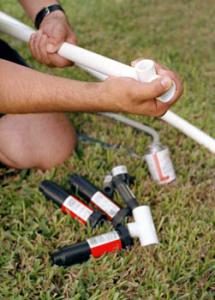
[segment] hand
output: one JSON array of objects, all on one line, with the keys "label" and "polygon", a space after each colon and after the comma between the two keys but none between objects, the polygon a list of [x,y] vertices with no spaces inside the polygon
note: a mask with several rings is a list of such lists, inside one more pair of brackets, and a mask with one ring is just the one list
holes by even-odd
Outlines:
[{"label": "hand", "polygon": [[38,31],[31,36],[29,44],[30,49],[33,56],[35,58],[41,63],[46,65],[50,67],[65,67],[73,64],[69,61],[68,61],[57,54],[58,51],[63,42],[68,42],[76,45],[76,37],[69,24],[65,15],[62,11],[55,11],[45,17],[42,22]]},{"label": "hand", "polygon": [[[102,83],[103,85],[103,89],[102,98],[105,104],[107,103],[109,111],[121,112],[153,116],[161,116],[166,113],[170,106],[176,102],[181,95],[183,91],[182,83],[177,75],[173,72],[158,64],[156,64],[156,68],[157,72],[161,77],[149,83],[141,83],[133,79],[128,78],[124,78],[110,77]],[[176,85],[176,92],[172,100],[166,103],[163,103],[155,99],[165,93],[172,85],[172,79]]]},{"label": "hand", "polygon": [[171,100],[169,104],[171,105],[175,103],[181,96],[183,93],[183,87],[182,82],[179,77],[176,73],[168,69],[164,66],[156,63],[155,65],[156,69],[158,75],[162,76],[166,76],[168,77],[175,83],[176,87],[176,91],[174,96]]}]

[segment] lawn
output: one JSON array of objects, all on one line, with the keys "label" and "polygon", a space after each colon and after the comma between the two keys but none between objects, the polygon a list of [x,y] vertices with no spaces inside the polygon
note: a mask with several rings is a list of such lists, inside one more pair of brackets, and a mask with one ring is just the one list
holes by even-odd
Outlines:
[{"label": "lawn", "polygon": [[[215,249],[214,245],[215,229],[215,157],[211,153],[168,125],[155,118],[131,116],[133,118],[150,125],[159,131],[162,143],[170,148],[178,179],[174,183],[161,187],[152,182],[145,164],[138,159],[132,159],[124,152],[103,149],[98,145],[79,144],[76,153],[63,165],[44,173],[32,169],[28,176],[24,172],[2,180],[0,190],[0,299],[20,300],[25,299],[37,299],[112,300],[196,299],[207,300],[215,298]],[[80,45],[128,64],[136,57],[149,57],[166,65],[179,73],[184,82],[184,94],[180,101],[173,107],[174,111],[214,137],[215,118],[214,59],[214,51],[215,5],[213,0],[181,0],[177,1],[165,0],[108,0],[81,0],[77,1],[63,0],[63,5],[78,36]],[[150,205],[158,233],[160,242],[159,246],[148,248],[141,248],[137,240],[131,250],[108,255],[65,269],[50,264],[49,253],[60,246],[77,242],[94,235],[112,230],[111,225],[107,224],[93,231],[64,215],[51,203],[44,199],[38,190],[39,183],[44,179],[52,179],[68,188],[67,177],[72,171],[86,176],[99,186],[102,186],[103,176],[116,164],[125,164],[130,172],[136,179],[133,191],[137,196],[140,203]],[[148,137],[122,125],[93,114],[69,114],[78,131],[110,143],[119,143],[134,150],[140,154],[145,154],[150,141]],[[61,76],[82,80],[93,80],[90,76],[77,69],[50,70],[34,61],[31,57],[26,45],[9,37],[3,37],[20,52],[34,68]],[[1,1],[0,9],[26,22],[31,24],[15,0]]]}]

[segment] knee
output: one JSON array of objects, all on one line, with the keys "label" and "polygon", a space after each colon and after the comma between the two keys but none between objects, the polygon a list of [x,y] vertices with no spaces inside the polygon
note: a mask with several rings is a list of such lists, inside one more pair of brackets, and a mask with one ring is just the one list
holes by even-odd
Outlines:
[{"label": "knee", "polygon": [[62,163],[71,155],[75,148],[77,140],[75,130],[67,118],[62,114],[55,114],[50,114],[29,115],[23,116],[6,116],[4,120],[1,121],[0,132],[0,140],[1,144],[0,153],[0,161],[11,167],[20,169],[25,168],[36,168],[44,170],[44,171]]},{"label": "knee", "polygon": [[54,136],[50,137],[50,135],[48,135],[47,140],[45,138],[44,142],[44,146],[43,150],[39,149],[37,155],[36,166],[35,167],[44,171],[61,164],[65,161],[71,156],[75,149],[77,143],[77,139],[75,131],[72,125],[70,124],[65,125],[65,123],[61,128],[60,123],[57,131]]}]

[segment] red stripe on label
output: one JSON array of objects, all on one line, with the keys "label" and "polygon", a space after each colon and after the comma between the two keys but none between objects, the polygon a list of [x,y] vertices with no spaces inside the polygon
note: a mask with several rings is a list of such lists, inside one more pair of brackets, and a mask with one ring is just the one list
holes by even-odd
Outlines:
[{"label": "red stripe on label", "polygon": [[162,171],[160,165],[159,160],[156,153],[154,155],[153,153],[153,158],[155,165],[156,168],[159,176],[160,181],[163,181],[169,179],[169,176],[164,176],[162,173]]},{"label": "red stripe on label", "polygon": [[61,209],[62,212],[66,214],[70,214],[69,215],[73,217],[71,218],[77,219],[81,222],[79,223],[86,225],[86,221],[81,218],[81,217],[77,215],[72,211],[70,210],[62,204]]},{"label": "red stripe on label", "polygon": [[122,245],[121,240],[117,240],[101,245],[91,248],[91,254],[95,257],[99,257],[106,253],[111,252],[118,251],[122,249]]}]

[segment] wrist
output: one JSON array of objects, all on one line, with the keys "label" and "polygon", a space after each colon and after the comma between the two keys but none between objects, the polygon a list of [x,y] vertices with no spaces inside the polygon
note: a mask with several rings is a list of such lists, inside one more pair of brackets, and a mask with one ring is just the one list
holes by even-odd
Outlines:
[{"label": "wrist", "polygon": [[35,19],[34,23],[36,28],[39,29],[41,24],[43,21],[43,20],[51,17],[52,18],[60,17],[64,16],[65,18],[65,14],[63,8],[58,4],[55,4],[48,6],[41,9],[37,14],[35,18]]},{"label": "wrist", "polygon": [[115,103],[115,99],[113,98],[112,93],[111,87],[107,82],[107,80],[106,80],[102,82],[97,83],[99,84],[98,91],[99,91],[98,95],[99,101],[101,105],[101,109],[99,111],[115,112],[119,111],[117,109],[117,103]]},{"label": "wrist", "polygon": [[64,20],[66,21],[67,19],[65,14],[63,13],[65,12],[63,12],[59,10],[60,11],[55,11],[50,14],[49,14],[45,16],[40,24],[40,29],[42,25],[46,22],[50,20],[56,20],[56,19],[60,20]]},{"label": "wrist", "polygon": [[[78,92],[78,97],[75,99],[79,99],[79,101],[77,101],[78,107],[77,111],[90,112],[94,112],[111,111],[112,109],[108,96],[106,98],[104,95],[104,88],[103,83],[97,82],[76,82],[76,87],[78,87],[79,93]],[[74,93],[74,88],[72,88],[72,92]],[[71,86],[71,81],[70,83],[70,88]]]}]

